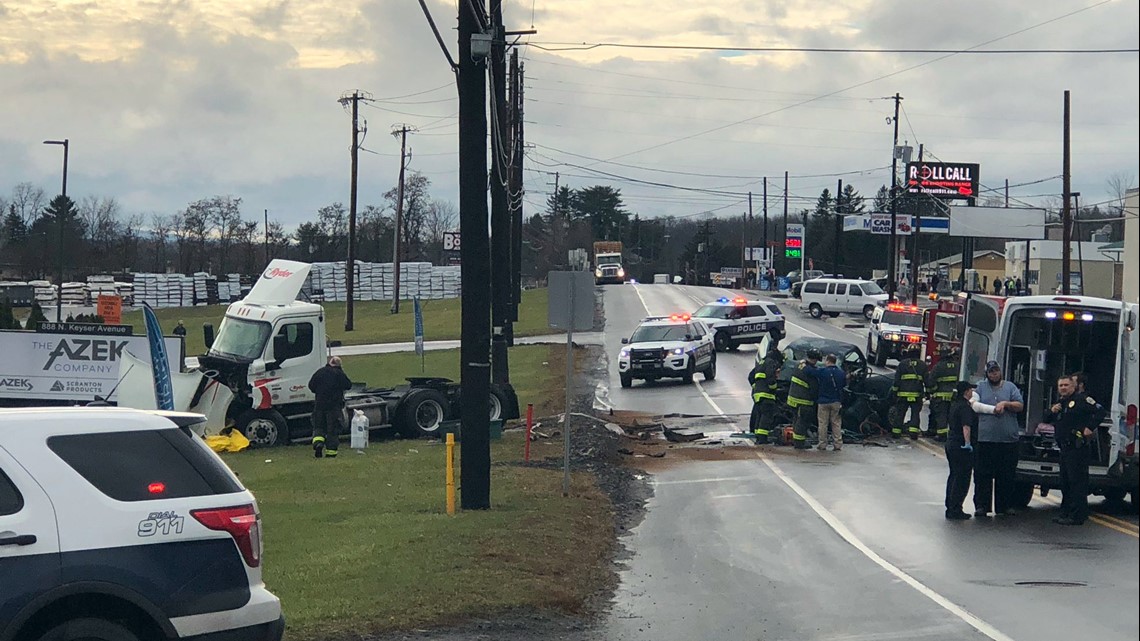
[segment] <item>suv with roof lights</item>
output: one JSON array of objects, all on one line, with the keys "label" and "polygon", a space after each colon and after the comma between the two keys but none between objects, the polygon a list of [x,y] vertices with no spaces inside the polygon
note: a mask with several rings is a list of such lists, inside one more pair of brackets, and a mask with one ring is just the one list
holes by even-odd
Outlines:
[{"label": "suv with roof lights", "polygon": [[921,348],[925,337],[923,322],[923,312],[918,306],[890,303],[875,308],[871,316],[866,350],[867,358],[879,366],[884,366],[889,358],[900,359],[907,348]]},{"label": "suv with roof lights", "polygon": [[678,378],[687,383],[692,383],[695,372],[701,372],[705,381],[715,380],[716,374],[716,353],[711,332],[703,322],[692,318],[687,314],[675,314],[670,316],[648,317],[643,320],[628,339],[623,338],[618,361],[618,369],[622,387],[631,388],[634,379],[642,379],[652,383],[661,378]]},{"label": "suv with roof lights", "polygon": [[261,521],[255,498],[212,450],[191,429],[206,419],[196,414],[91,407],[79,408],[0,409],[0,641],[153,641],[169,639],[280,641],[285,625],[279,601],[263,584]]},{"label": "suv with roof lights", "polygon": [[775,303],[756,300],[748,300],[742,297],[729,298],[722,297],[699,308],[692,316],[703,321],[714,332],[714,344],[717,351],[727,351],[734,350],[741,344],[756,344],[773,332],[779,340],[785,336],[785,320],[781,310]]}]

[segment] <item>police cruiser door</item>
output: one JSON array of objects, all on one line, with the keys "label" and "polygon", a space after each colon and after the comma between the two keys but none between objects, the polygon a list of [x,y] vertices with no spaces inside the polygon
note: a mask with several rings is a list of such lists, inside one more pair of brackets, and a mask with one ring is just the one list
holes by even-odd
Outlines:
[{"label": "police cruiser door", "polygon": [[46,494],[37,482],[4,448],[0,446],[0,576],[3,589],[0,593],[0,622],[9,621],[23,605],[58,585],[60,581],[59,541],[55,512]]},{"label": "police cruiser door", "polygon": [[702,322],[696,321],[692,321],[689,325],[687,331],[695,343],[690,343],[696,369],[700,370],[709,364],[715,351],[712,334]]}]

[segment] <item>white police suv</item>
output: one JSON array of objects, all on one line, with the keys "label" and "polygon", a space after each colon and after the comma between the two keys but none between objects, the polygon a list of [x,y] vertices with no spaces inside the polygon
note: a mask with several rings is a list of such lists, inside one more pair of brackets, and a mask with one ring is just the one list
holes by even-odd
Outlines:
[{"label": "white police suv", "polygon": [[105,408],[0,409],[0,641],[154,641],[170,639],[280,641],[285,626],[280,603],[263,585],[261,521],[256,501],[224,463],[190,429],[205,417],[192,414]]},{"label": "white police suv", "polygon": [[705,323],[714,334],[714,344],[717,351],[735,350],[740,344],[757,344],[773,331],[781,340],[785,335],[785,320],[781,310],[775,303],[756,300],[748,300],[742,297],[729,298],[722,297],[699,308],[693,315]]},{"label": "white police suv", "polygon": [[630,388],[635,378],[652,382],[662,378],[679,378],[686,382],[692,382],[695,372],[701,372],[705,380],[714,380],[716,376],[716,353],[711,332],[703,322],[692,318],[687,314],[677,314],[669,316],[648,317],[643,320],[628,339],[622,339],[623,346],[619,355],[618,367],[622,388]]}]

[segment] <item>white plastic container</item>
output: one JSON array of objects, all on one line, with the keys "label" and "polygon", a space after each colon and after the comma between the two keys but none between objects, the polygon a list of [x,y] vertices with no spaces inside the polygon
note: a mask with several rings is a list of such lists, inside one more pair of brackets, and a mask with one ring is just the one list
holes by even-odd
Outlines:
[{"label": "white plastic container", "polygon": [[369,420],[362,410],[354,410],[354,414],[351,421],[350,428],[350,448],[357,450],[367,449],[368,445],[369,428],[370,424]]}]

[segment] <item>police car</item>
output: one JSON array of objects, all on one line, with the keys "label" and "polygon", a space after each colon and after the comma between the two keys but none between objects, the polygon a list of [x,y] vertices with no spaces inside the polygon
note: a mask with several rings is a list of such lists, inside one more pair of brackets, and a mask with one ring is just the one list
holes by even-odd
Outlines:
[{"label": "police car", "polygon": [[205,420],[201,415],[105,408],[0,409],[0,641],[49,640],[134,641],[184,638],[280,641],[285,627],[280,602],[262,583],[262,525],[255,497],[190,428]]},{"label": "police car", "polygon": [[888,358],[900,358],[907,348],[921,348],[924,338],[923,313],[920,307],[895,303],[876,307],[872,313],[866,351],[867,358],[879,366],[885,365]]},{"label": "police car", "polygon": [[694,319],[687,314],[677,314],[669,316],[647,317],[641,322],[628,339],[623,338],[618,361],[618,369],[622,387],[631,388],[634,379],[641,379],[652,382],[662,378],[679,378],[687,383],[692,382],[695,373],[701,372],[705,380],[714,380],[716,376],[716,354],[710,329],[700,320]]},{"label": "police car", "polygon": [[722,297],[699,308],[692,316],[703,321],[713,332],[716,351],[734,350],[741,344],[756,344],[771,333],[776,333],[779,339],[785,336],[785,322],[783,314],[777,305],[771,302],[748,300],[742,297],[729,298]]}]

